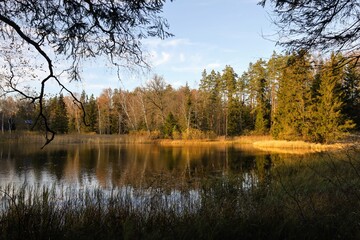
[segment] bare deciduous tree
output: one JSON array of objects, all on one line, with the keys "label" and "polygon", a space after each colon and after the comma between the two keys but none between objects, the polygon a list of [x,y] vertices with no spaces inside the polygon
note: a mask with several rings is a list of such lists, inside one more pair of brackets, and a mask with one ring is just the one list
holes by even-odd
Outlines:
[{"label": "bare deciduous tree", "polygon": [[[39,105],[38,121],[42,119],[45,123],[46,139],[46,146],[54,137],[54,133],[47,124],[47,120],[44,114],[44,97],[46,93],[46,87],[50,81],[54,81],[59,86],[60,90],[68,92],[80,108],[84,110],[82,105],[68,88],[64,80],[65,76],[71,81],[81,79],[81,66],[85,60],[97,57],[101,57],[108,60],[113,66],[117,68],[138,66],[147,67],[142,49],[141,40],[148,37],[166,38],[172,35],[167,30],[168,24],[159,14],[162,10],[165,0],[76,0],[0,0],[0,50],[1,54],[0,61],[1,68],[0,73],[1,94],[15,92]],[[25,75],[16,73],[21,65],[26,66]]]}]

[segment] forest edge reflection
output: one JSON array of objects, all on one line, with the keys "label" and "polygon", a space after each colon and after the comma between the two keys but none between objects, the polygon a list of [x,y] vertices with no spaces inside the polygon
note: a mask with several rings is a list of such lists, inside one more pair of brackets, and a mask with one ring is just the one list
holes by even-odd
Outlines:
[{"label": "forest edge reflection", "polygon": [[259,163],[266,161],[266,164],[259,164],[270,166],[271,162],[269,153],[257,151],[251,147],[222,145],[208,146],[188,146],[184,147],[174,146],[161,146],[153,144],[90,144],[52,145],[42,151],[37,146],[29,144],[25,147],[15,144],[0,145],[0,177],[2,184],[17,183],[36,184],[58,182],[63,184],[88,185],[97,185],[104,188],[118,187],[129,184],[135,187],[149,187],[176,188],[180,189],[199,186],[201,180],[207,178],[256,172],[260,177],[265,170],[258,169]]}]

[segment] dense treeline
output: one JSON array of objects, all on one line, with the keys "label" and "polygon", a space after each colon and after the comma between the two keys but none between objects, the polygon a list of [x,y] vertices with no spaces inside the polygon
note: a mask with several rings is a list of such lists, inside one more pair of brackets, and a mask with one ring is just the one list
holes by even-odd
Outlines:
[{"label": "dense treeline", "polygon": [[[84,92],[79,96],[85,111],[85,118],[81,108],[68,97],[61,95],[47,98],[46,113],[51,128],[58,133],[81,133],[92,132],[100,134],[124,134],[134,132],[157,137],[190,139],[195,138],[210,138],[216,136],[233,136],[245,134],[271,134],[277,139],[302,140],[317,142],[332,142],[350,130],[358,130],[360,125],[360,69],[355,62],[345,63],[341,57],[334,55],[325,60],[304,53],[281,55],[274,53],[268,61],[260,60],[250,64],[248,70],[239,76],[230,65],[221,72],[203,70],[198,89],[190,89],[188,85],[175,89],[160,76],[156,75],[142,87],[129,91],[121,89],[104,89],[98,97],[88,95]],[[42,124],[36,118],[36,107],[26,102],[15,100],[12,96],[1,100],[1,124],[2,132],[16,130],[30,130],[36,122],[36,130],[42,130]]]}]

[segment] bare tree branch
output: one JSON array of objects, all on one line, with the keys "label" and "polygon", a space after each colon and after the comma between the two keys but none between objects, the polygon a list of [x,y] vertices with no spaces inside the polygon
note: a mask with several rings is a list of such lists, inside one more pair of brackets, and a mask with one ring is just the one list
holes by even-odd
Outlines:
[{"label": "bare tree branch", "polygon": [[356,0],[301,0],[263,0],[258,3],[264,7],[267,3],[273,8],[273,12],[275,16],[274,22],[279,30],[279,35],[278,44],[285,47],[291,51],[297,51],[301,50],[312,51],[318,51],[322,53],[327,53],[331,52],[340,53],[346,57],[360,59],[360,2]]},{"label": "bare tree branch", "polygon": [[[65,90],[73,98],[76,105],[85,113],[83,104],[76,98],[74,94],[65,84],[60,74],[56,73],[54,66],[58,65],[65,61],[70,63],[69,67],[63,68],[69,77],[70,82],[81,80],[81,61],[91,58],[104,56],[108,58],[110,63],[118,69],[122,67],[150,67],[145,60],[142,50],[141,40],[147,37],[158,37],[162,39],[173,35],[166,30],[169,26],[165,19],[159,16],[162,10],[165,0],[150,1],[146,0],[83,0],[29,0],[25,1],[15,0],[13,1],[0,1],[0,35],[5,40],[0,44],[10,49],[12,45],[24,45],[28,52],[22,57],[31,52],[42,58],[45,65],[46,74],[36,79],[40,82],[40,90],[35,94],[29,94],[20,86],[15,78],[20,79],[20,74],[16,74],[16,61],[12,62],[11,55],[8,60],[4,59],[7,66],[8,75],[4,78],[7,80],[0,82],[0,89],[4,92],[15,92],[34,103],[39,104],[39,110],[35,125],[40,120],[44,121],[45,127],[45,146],[54,139],[55,132],[51,130],[47,118],[44,113],[45,87],[50,80],[54,80],[60,88],[60,92]],[[32,69],[43,69],[37,63],[33,62]]]}]

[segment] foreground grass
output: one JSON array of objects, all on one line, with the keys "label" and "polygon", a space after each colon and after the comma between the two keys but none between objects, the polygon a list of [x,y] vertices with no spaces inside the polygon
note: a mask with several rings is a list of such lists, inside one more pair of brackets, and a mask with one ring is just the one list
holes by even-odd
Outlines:
[{"label": "foreground grass", "polygon": [[[297,161],[296,156],[288,160],[275,155],[271,160],[272,164],[271,171],[249,175],[227,175],[217,178],[204,179],[198,188],[171,192],[157,188],[135,189],[128,191],[121,189],[106,190],[101,188],[84,190],[47,188],[28,186],[16,188],[10,186],[0,190],[0,239],[85,239],[360,239],[360,157],[358,149],[344,153],[322,154],[317,161]],[[250,184],[243,184],[250,179]]]}]

